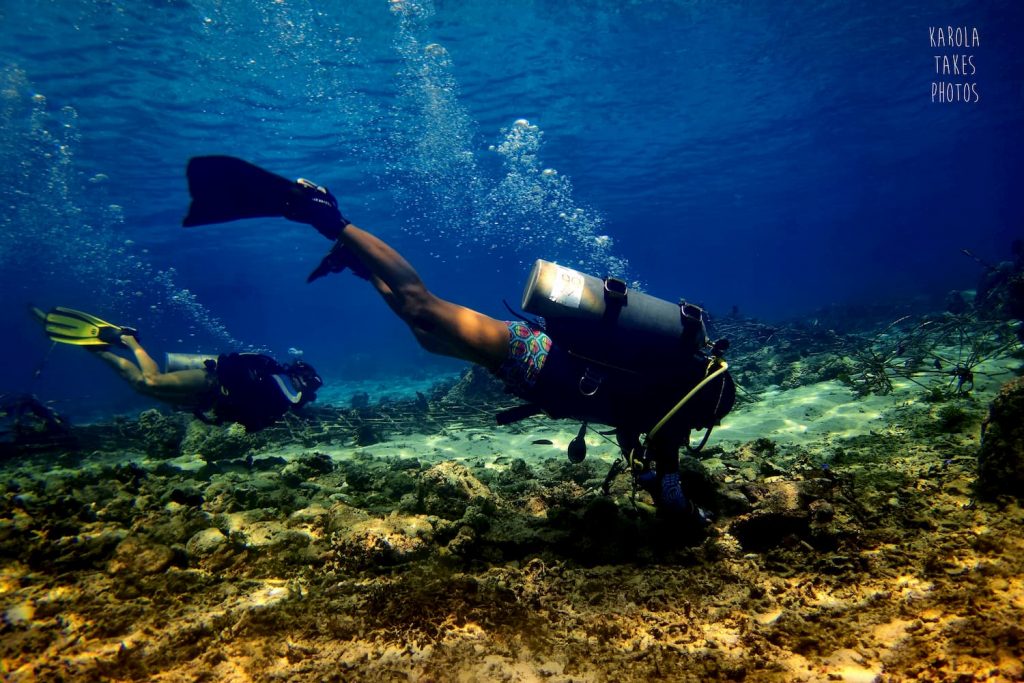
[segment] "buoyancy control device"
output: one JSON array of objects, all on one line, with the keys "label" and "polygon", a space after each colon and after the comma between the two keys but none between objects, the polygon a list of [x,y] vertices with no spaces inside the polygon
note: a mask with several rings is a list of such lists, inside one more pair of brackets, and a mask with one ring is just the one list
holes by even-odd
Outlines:
[{"label": "buoyancy control device", "polygon": [[524,396],[553,417],[589,420],[650,437],[659,432],[665,440],[684,441],[692,429],[708,429],[719,423],[735,402],[735,387],[720,356],[728,344],[723,340],[712,345],[707,335],[702,308],[684,301],[675,304],[629,288],[624,281],[613,278],[602,279],[540,259],[532,269],[523,294],[522,307],[528,313],[543,317],[545,330],[556,343],[531,395]]}]

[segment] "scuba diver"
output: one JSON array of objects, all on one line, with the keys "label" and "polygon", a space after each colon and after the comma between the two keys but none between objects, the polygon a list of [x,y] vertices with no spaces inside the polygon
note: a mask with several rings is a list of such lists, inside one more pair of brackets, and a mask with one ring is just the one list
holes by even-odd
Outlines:
[{"label": "scuba diver", "polygon": [[[313,367],[301,360],[284,366],[265,355],[253,353],[233,353],[214,355],[167,353],[166,371],[161,372],[158,365],[140,344],[136,329],[112,324],[84,312],[57,306],[48,313],[33,307],[32,312],[44,326],[46,334],[54,342],[81,346],[109,365],[138,392],[173,405],[190,407],[197,418],[209,424],[240,423],[251,433],[267,427],[290,410],[296,410],[316,399],[316,391],[324,384]],[[125,349],[133,355],[134,361],[115,353],[112,349]]]},{"label": "scuba diver", "polygon": [[600,279],[538,260],[524,296],[524,309],[544,316],[545,320],[500,320],[440,298],[428,290],[413,267],[388,244],[344,218],[332,193],[304,178],[294,182],[234,157],[206,156],[191,159],[186,170],[192,203],[182,225],[188,227],[259,217],[280,217],[312,226],[334,245],[307,281],[347,269],[370,283],[426,350],[481,365],[503,381],[508,391],[529,402],[498,417],[502,424],[543,412],[554,418],[573,418],[584,422],[569,459],[582,460],[584,430],[590,422],[614,426],[620,448],[636,483],[651,494],[661,515],[705,525],[707,516],[684,495],[679,477],[679,449],[689,442],[691,429],[712,429],[733,406],[736,389],[720,356],[728,342],[712,346],[706,336],[702,309],[686,303],[673,304],[627,288],[620,279]]}]

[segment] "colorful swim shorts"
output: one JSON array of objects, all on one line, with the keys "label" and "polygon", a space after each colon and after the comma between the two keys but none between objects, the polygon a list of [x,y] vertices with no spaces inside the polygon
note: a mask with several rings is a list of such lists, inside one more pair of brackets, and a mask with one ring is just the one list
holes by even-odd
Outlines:
[{"label": "colorful swim shorts", "polygon": [[495,374],[514,392],[533,388],[538,376],[546,361],[553,341],[542,329],[521,321],[505,321],[510,337],[507,357]]}]

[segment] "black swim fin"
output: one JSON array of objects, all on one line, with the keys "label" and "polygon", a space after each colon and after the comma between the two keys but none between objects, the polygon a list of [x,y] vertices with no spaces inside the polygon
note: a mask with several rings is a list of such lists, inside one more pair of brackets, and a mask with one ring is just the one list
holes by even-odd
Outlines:
[{"label": "black swim fin", "polygon": [[326,189],[303,179],[292,181],[238,158],[218,155],[194,157],[189,161],[186,172],[192,202],[183,223],[185,227],[205,225],[258,217],[283,217],[293,221],[310,224],[328,239],[336,240],[348,222],[340,213],[336,199]]}]

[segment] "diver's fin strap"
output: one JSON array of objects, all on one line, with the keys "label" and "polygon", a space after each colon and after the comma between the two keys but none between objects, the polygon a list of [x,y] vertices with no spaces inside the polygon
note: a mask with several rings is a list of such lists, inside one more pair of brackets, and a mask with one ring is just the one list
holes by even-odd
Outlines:
[{"label": "diver's fin strap", "polygon": [[544,410],[537,405],[530,403],[520,405],[501,411],[496,414],[497,425],[502,426],[514,423],[542,413]]}]

